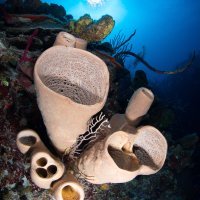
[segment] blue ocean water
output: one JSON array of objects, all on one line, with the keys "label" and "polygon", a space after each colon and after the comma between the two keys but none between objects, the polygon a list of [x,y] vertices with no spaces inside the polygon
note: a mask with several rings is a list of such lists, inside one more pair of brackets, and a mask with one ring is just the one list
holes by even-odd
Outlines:
[{"label": "blue ocean water", "polygon": [[[133,46],[133,52],[137,53],[141,51],[144,46],[145,50],[145,60],[158,69],[163,70],[174,70],[179,66],[189,61],[193,52],[196,51],[196,58],[192,67],[184,72],[176,75],[163,75],[153,72],[140,63],[134,68],[134,59],[130,57],[126,59],[126,63],[125,67],[131,72],[132,77],[134,77],[135,71],[139,69],[144,70],[147,75],[148,80],[150,84],[159,95],[159,97],[164,99],[166,102],[170,102],[181,109],[184,113],[185,124],[190,124],[188,129],[200,130],[199,126],[197,125],[200,120],[199,114],[200,110],[198,102],[200,102],[200,83],[199,79],[200,75],[199,63],[200,57],[200,11],[200,0],[170,0],[166,1],[160,0],[153,1],[145,0],[110,0],[98,1],[101,3],[93,5],[86,0],[70,0],[66,1],[58,0],[46,0],[45,2],[58,4],[65,7],[67,14],[72,14],[75,19],[77,19],[86,13],[91,15],[92,18],[99,19],[102,15],[107,14],[111,15],[115,21],[115,25],[114,29],[104,41],[109,41],[121,30],[127,37],[135,30],[137,31],[135,36],[130,42]],[[95,0],[92,2],[99,2]],[[190,119],[187,118],[189,114]]]},{"label": "blue ocean water", "polygon": [[[116,22],[114,30],[112,32],[105,40],[109,40],[110,39],[121,30],[127,35],[134,31],[136,28],[137,33],[131,42],[133,43],[134,51],[141,51],[143,45],[146,49],[146,54],[145,58],[154,66],[156,66],[160,69],[172,69],[177,65],[187,60],[193,50],[200,51],[200,41],[199,37],[200,33],[200,1],[196,0],[191,1],[187,0],[171,0],[167,1],[157,0],[153,2],[146,0],[138,1],[140,0],[104,0],[100,5],[92,6],[85,0],[76,1],[72,0],[65,1],[59,0],[47,0],[44,2],[52,3],[56,3],[64,6],[66,10],[67,14],[72,14],[75,19],[77,19],[81,16],[86,13],[90,14],[92,18],[99,19],[102,15],[107,14],[111,15]],[[142,67],[151,77],[155,81],[165,78],[164,76],[160,77]],[[131,69],[132,61],[130,59],[126,66],[134,73],[134,69]]]}]

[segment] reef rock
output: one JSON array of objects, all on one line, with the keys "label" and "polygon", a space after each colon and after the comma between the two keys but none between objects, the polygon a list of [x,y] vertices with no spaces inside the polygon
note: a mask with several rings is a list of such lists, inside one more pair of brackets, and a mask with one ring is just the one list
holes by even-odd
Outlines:
[{"label": "reef rock", "polygon": [[191,133],[193,134],[189,134],[183,137],[178,141],[184,148],[188,149],[193,147],[198,143],[199,139],[199,135],[196,133]]},{"label": "reef rock", "polygon": [[19,14],[25,14],[29,13],[40,14],[50,14],[54,17],[58,18],[58,19],[62,20],[65,18],[66,14],[66,12],[63,6],[55,4],[52,3],[52,4],[43,3],[42,1],[38,0],[7,0],[5,4],[5,6],[6,10],[12,13]]}]

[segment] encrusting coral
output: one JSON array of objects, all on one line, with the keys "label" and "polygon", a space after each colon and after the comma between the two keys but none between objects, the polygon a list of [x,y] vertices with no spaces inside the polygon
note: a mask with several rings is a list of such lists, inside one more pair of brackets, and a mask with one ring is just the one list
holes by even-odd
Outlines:
[{"label": "encrusting coral", "polygon": [[[32,152],[31,167],[31,176],[34,183],[42,188],[52,188],[56,200],[67,200],[69,199],[80,200],[84,199],[84,193],[83,188],[74,177],[77,174],[88,181],[95,184],[108,183],[120,183],[130,181],[138,175],[147,175],[155,173],[161,169],[165,161],[167,150],[167,144],[163,135],[155,128],[151,126],[147,126],[137,127],[141,119],[148,111],[153,101],[154,97],[153,93],[149,90],[145,88],[139,88],[133,95],[127,107],[125,114],[117,114],[113,116],[109,122],[102,113],[93,120],[92,117],[102,109],[106,101],[109,87],[109,74],[106,64],[96,56],[84,50],[71,47],[71,41],[75,41],[71,35],[62,33],[56,37],[58,44],[44,51],[38,59],[35,65],[34,72],[34,78],[37,96],[37,100],[47,131],[49,137],[58,153],[57,157],[51,154],[44,145],[37,134],[33,131],[29,130],[21,131],[17,137],[17,143],[19,150],[23,153]],[[65,162],[65,172],[64,165],[58,157],[63,156],[65,152],[72,161]],[[63,39],[63,34],[72,39],[67,41]],[[76,158],[74,154],[79,152]]]},{"label": "encrusting coral", "polygon": [[115,23],[113,19],[110,15],[106,15],[102,16],[99,20],[95,21],[89,16],[91,15],[86,14],[78,19],[77,21],[70,21],[69,26],[69,32],[77,37],[79,37],[89,42],[95,42],[103,40],[106,36],[110,34],[110,33],[114,27]]}]

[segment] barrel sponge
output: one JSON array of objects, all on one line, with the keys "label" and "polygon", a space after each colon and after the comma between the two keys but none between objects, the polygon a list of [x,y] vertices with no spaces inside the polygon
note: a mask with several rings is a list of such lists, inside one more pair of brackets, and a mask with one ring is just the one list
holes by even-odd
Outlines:
[{"label": "barrel sponge", "polygon": [[134,142],[133,147],[133,151],[137,157],[141,165],[149,167],[148,168],[148,170],[143,170],[145,171],[141,174],[151,174],[153,171],[156,172],[160,169],[161,169],[163,165],[166,158],[167,150],[167,144],[166,140],[162,134],[155,128],[151,126],[145,126],[138,129],[139,134],[137,136]]},{"label": "barrel sponge", "polygon": [[38,105],[39,107],[50,139],[59,152],[63,152],[67,149],[70,149],[74,144],[79,136],[87,131],[88,122],[90,118],[102,109],[106,101],[109,87],[109,73],[106,64],[96,56],[91,53],[84,50],[70,47],[60,46],[54,46],[43,52],[36,62],[34,70],[34,78],[37,96]]},{"label": "barrel sponge", "polygon": [[106,84],[104,83],[108,84],[108,77],[107,72],[104,67],[100,67],[105,65],[102,60],[98,59],[94,56],[88,52],[86,53],[85,51],[68,47],[54,47],[54,49],[51,49],[51,56],[48,52],[43,57],[38,64],[46,67],[38,67],[38,74],[43,84],[55,92],[59,94],[69,98],[75,102],[81,104],[88,105],[92,105],[101,102],[105,96],[105,94],[107,91],[107,87],[101,87]]}]

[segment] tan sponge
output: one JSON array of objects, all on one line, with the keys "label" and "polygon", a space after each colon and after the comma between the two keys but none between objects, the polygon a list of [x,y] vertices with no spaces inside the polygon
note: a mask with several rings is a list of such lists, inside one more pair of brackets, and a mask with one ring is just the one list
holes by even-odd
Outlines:
[{"label": "tan sponge", "polygon": [[106,101],[109,87],[109,73],[106,64],[96,56],[84,50],[62,46],[55,46],[42,53],[35,64],[34,75],[38,104],[42,114],[50,139],[59,152],[63,152],[71,147],[75,143],[78,136],[86,131],[88,122],[91,117],[102,109]]}]

